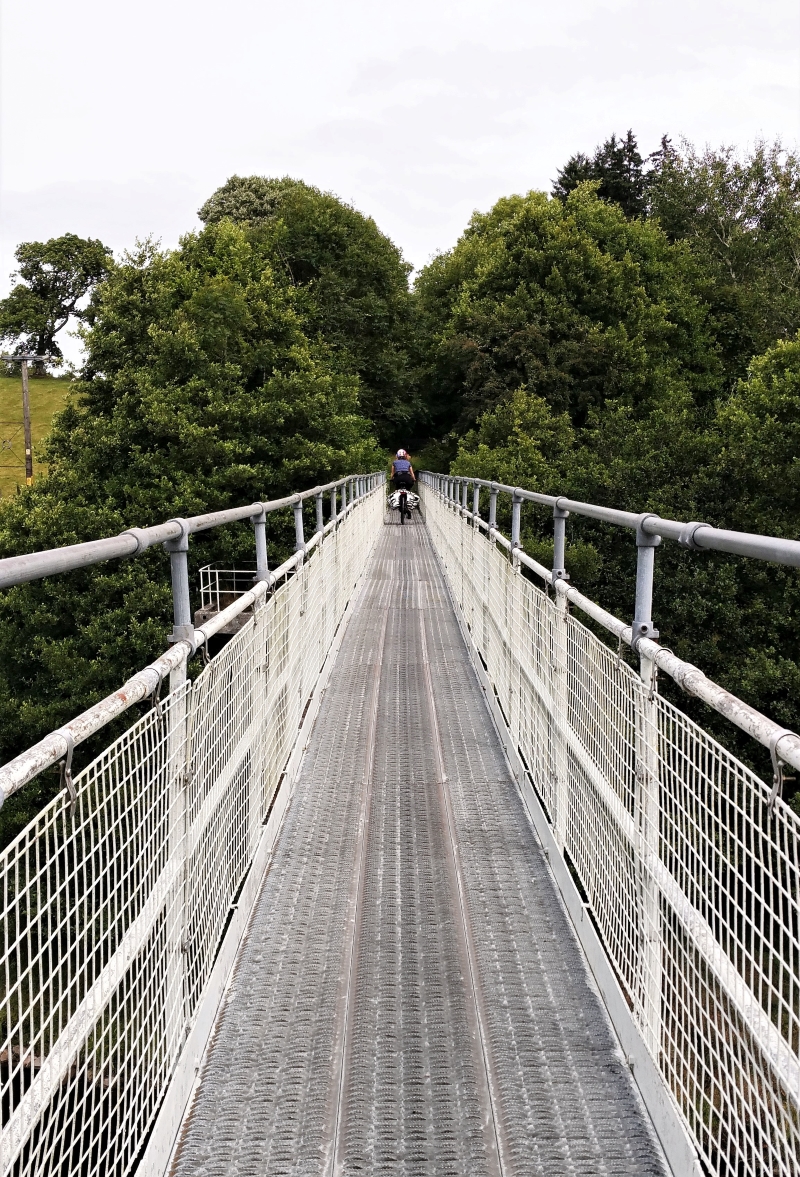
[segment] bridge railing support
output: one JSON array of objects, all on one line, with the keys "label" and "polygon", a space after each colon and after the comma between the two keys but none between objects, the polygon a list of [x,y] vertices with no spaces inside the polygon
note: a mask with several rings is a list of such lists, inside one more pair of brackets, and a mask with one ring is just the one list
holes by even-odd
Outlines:
[{"label": "bridge railing support", "polygon": [[641,638],[658,639],[659,633],[652,621],[655,549],[662,542],[659,536],[646,534],[640,524],[636,531],[637,559],[635,608],[631,631],[631,644],[639,653],[639,663],[642,686],[636,697],[635,790],[635,823],[639,845],[637,859],[641,913],[642,950],[640,954],[639,1002],[642,1034],[652,1055],[658,1058],[661,1047],[662,945],[659,884],[652,868],[660,854],[659,814],[661,789],[658,750],[658,716],[655,698],[657,667],[645,648],[639,649]]},{"label": "bridge railing support", "polygon": [[[663,538],[687,548],[726,551],[800,568],[800,543],[630,513],[467,478],[474,492],[489,489],[489,519],[454,517],[449,485],[421,473],[426,521],[463,622],[463,633],[554,874],[676,1177],[708,1171],[731,1177],[760,1177],[767,1172],[800,1171],[800,974],[800,818],[781,798],[782,763],[800,768],[800,739],[705,677],[704,673],[659,644],[653,618],[654,551]],[[615,617],[568,582],[566,525],[574,513],[635,531],[637,559],[636,593],[631,623]],[[658,670],[770,750],[774,780],[763,781],[657,690]],[[519,511],[525,501],[553,511],[553,566],[547,569],[523,550]],[[497,498],[502,493],[511,505],[511,539],[497,528]],[[620,656],[624,644],[638,654],[639,674]],[[614,637],[611,646],[596,636],[598,627]],[[591,619],[594,631],[580,622],[576,611]]]},{"label": "bridge railing support", "polygon": [[267,512],[263,510],[252,518],[256,553],[256,582],[269,580],[267,533]]},{"label": "bridge railing support", "polygon": [[[8,938],[0,953],[0,971],[13,981],[1,998],[0,1045],[8,1064],[0,1077],[4,1117],[0,1132],[0,1172],[120,1172],[151,1136],[138,1170],[141,1177],[163,1173],[201,1055],[263,873],[302,747],[341,635],[343,615],[383,522],[383,473],[361,478],[358,500],[354,477],[297,496],[125,532],[121,536],[0,562],[0,587],[138,552],[161,542],[169,552],[173,593],[171,648],[116,691],[0,769],[0,798],[6,798],[148,696],[154,704],[55,797],[0,855],[0,922],[26,934]],[[192,533],[248,519],[255,526],[256,578],[252,588],[197,629],[192,623],[187,560]],[[329,489],[349,497],[348,513],[336,515],[273,572],[267,567],[266,514],[301,507]],[[249,610],[253,616],[193,680],[187,682],[187,660],[232,620]],[[169,675],[170,691],[162,701],[162,681]]]}]

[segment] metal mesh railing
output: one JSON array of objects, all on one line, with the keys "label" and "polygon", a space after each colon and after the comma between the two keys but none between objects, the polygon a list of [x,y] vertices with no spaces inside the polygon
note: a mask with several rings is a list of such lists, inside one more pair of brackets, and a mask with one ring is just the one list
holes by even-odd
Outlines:
[{"label": "metal mesh railing", "polygon": [[553,599],[520,574],[509,557],[429,486],[422,488],[426,522],[510,730],[561,848],[579,879],[611,963],[649,1051],[674,1099],[699,1153],[712,1172],[732,1177],[796,1176],[800,1169],[800,934],[798,906],[800,820],[780,798],[770,807],[770,787],[674,706],[650,689],[624,661],[567,611],[563,595]]},{"label": "metal mesh railing", "polygon": [[227,607],[239,596],[253,587],[256,577],[255,565],[237,569],[225,569],[212,565],[205,565],[199,569],[201,609],[218,612]]},{"label": "metal mesh railing", "polygon": [[136,1164],[199,1009],[214,960],[326,657],[383,519],[384,495],[381,487],[363,497],[268,599],[258,603],[252,618],[191,684],[185,683],[139,720],[76,778],[77,802],[73,816],[66,792],[54,799],[2,854],[0,1081],[0,1172],[37,1177],[124,1177]]}]

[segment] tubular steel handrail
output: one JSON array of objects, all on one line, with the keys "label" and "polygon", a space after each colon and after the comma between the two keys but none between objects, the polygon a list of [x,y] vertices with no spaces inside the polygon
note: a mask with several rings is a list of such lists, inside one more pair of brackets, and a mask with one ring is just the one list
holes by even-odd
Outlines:
[{"label": "tubular steel handrail", "polygon": [[[569,601],[638,653],[648,676],[652,676],[654,667],[672,677],[685,693],[699,698],[769,750],[774,768],[773,788],[777,794],[782,778],[782,764],[800,769],[800,735],[784,728],[708,678],[701,669],[673,654],[655,640],[659,635],[652,622],[653,553],[661,535],[678,540],[683,546],[718,550],[800,566],[800,542],[707,528],[715,534],[702,544],[680,539],[707,525],[666,521],[652,514],[637,515],[532,492],[484,480],[435,474],[421,472],[420,482],[435,490],[447,503],[512,554],[514,561],[528,568]],[[626,624],[567,583],[569,579],[564,569],[564,520],[571,512],[637,530],[637,594],[634,621]],[[553,507],[558,544],[554,557],[554,568],[550,570],[524,552],[519,539],[519,512],[512,516],[512,539],[508,539],[496,527],[496,494],[510,494],[514,503],[529,501]],[[472,510],[467,507],[467,488],[489,488],[493,495],[488,523],[478,513],[478,499],[473,495]],[[765,555],[768,550],[783,555]],[[752,540],[753,551],[745,550]]]},{"label": "tubular steel handrail", "polygon": [[[519,512],[513,511],[511,540],[496,528],[496,493],[506,491],[519,503],[529,495],[493,484],[488,523],[479,516],[479,496],[467,501],[468,480],[425,474],[421,478],[424,515],[490,700],[516,762],[544,843],[552,846],[551,865],[566,897],[580,883],[578,930],[586,907],[598,932],[601,963],[620,986],[620,1023],[632,1015],[658,1084],[651,1108],[669,1097],[707,1171],[727,1177],[761,1177],[766,1173],[794,1177],[800,1167],[800,821],[780,796],[781,762],[800,765],[799,739],[710,681],[695,667],[675,657],[651,636],[652,534],[668,533],[657,520],[648,533],[640,517],[628,516],[624,526],[637,527],[638,568],[636,617],[626,625],[572,587],[563,577],[563,520],[569,501],[536,495],[556,510],[555,569],[548,570],[520,549]],[[771,749],[775,779],[766,784],[657,691],[657,667]],[[639,674],[569,612],[571,602],[640,655]],[[552,587],[549,594],[519,573],[523,564]]]},{"label": "tubular steel handrail", "polygon": [[419,479],[451,498],[451,492],[444,487],[485,488],[494,494],[501,493],[509,495],[517,502],[527,501],[633,530],[641,529],[646,536],[674,540],[684,547],[697,550],[714,550],[800,568],[800,541],[790,539],[722,529],[700,522],[685,522],[663,519],[653,512],[635,513],[569,499],[565,496],[553,496],[482,479],[457,475],[444,475],[423,470]]},{"label": "tubular steel handrail", "polygon": [[[234,618],[261,601],[275,584],[299,567],[316,545],[343,520],[358,501],[384,484],[384,473],[352,476],[283,499],[177,520],[146,529],[132,529],[116,537],[0,560],[0,587],[6,587],[109,559],[137,553],[161,541],[171,553],[175,619],[171,649],[136,674],[120,688],[0,768],[0,805],[38,774],[67,755],[68,748],[81,743],[137,703],[159,690],[165,676],[170,675],[170,690],[176,689],[185,678],[187,659]],[[246,519],[254,520],[257,555],[260,559],[254,588],[198,628],[194,627],[189,606],[188,567],[186,557],[188,535]],[[264,527],[266,514],[316,498],[318,505],[327,491],[332,491],[330,520],[276,570],[268,571]],[[137,545],[131,550],[119,551],[119,543],[129,536]],[[339,510],[332,494],[341,488],[342,502]],[[302,534],[302,513],[298,520]]]},{"label": "tubular steel handrail", "polygon": [[[0,589],[88,566],[111,559],[130,557],[158,544],[178,540],[186,535],[199,533],[223,525],[250,519],[257,520],[262,516],[323,495],[327,492],[347,488],[369,482],[370,490],[386,475],[373,473],[361,476],[351,476],[280,499],[212,512],[182,520],[173,519],[161,524],[145,528],[129,528],[118,535],[52,549],[0,559]],[[366,491],[366,487],[356,490],[357,496]]]}]

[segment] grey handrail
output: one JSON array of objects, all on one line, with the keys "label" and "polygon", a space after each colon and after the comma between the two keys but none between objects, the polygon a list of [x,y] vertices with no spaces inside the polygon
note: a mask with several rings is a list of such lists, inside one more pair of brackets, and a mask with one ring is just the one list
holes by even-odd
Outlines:
[{"label": "grey handrail", "polygon": [[384,475],[375,472],[365,475],[353,475],[277,500],[259,502],[179,520],[173,519],[161,524],[145,528],[130,528],[116,536],[0,559],[0,589],[88,566],[108,560],[134,556],[153,546],[226,524],[257,518],[351,484],[360,479],[374,480]]},{"label": "grey handrail", "polygon": [[584,517],[635,530],[639,529],[647,535],[676,541],[680,546],[695,550],[715,550],[800,568],[800,541],[784,538],[717,528],[705,523],[694,521],[684,522],[662,518],[653,512],[636,513],[570,499],[565,496],[552,496],[482,479],[457,475],[444,475],[423,470],[420,476],[425,479],[446,481],[455,485],[485,488],[491,492],[507,494],[518,501],[527,501],[569,512]]}]

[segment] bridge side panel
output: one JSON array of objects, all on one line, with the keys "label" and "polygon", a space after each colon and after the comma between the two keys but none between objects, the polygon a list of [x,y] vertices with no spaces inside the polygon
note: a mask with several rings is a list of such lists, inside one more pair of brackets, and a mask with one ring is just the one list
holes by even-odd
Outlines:
[{"label": "bridge side panel", "polygon": [[682,713],[647,686],[612,650],[523,576],[505,554],[429,486],[423,487],[424,512],[494,710],[543,825],[540,830],[581,939],[604,954],[592,963],[623,1042],[637,1027],[633,1050],[652,1067],[653,1083],[635,1073],[669,1153],[679,1158],[675,1172],[687,1172],[689,1139],[711,1172],[727,1175],[796,1174],[800,1169],[800,1024],[798,895],[800,880],[800,820],[780,799],[770,814],[769,787]]},{"label": "bridge side panel", "polygon": [[141,1161],[141,1148],[152,1132],[144,1171],[163,1172],[194,1073],[194,1061],[205,1044],[216,1006],[265,868],[296,761],[321,693],[320,676],[340,635],[346,609],[381,526],[384,495],[380,487],[360,501],[191,684],[186,683],[136,723],[76,778],[77,807],[73,817],[66,794],[57,796],[0,856],[2,919],[2,1008],[0,1172],[30,1176],[126,1174]]}]

